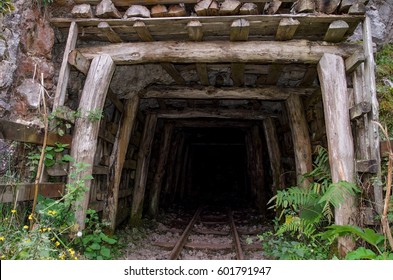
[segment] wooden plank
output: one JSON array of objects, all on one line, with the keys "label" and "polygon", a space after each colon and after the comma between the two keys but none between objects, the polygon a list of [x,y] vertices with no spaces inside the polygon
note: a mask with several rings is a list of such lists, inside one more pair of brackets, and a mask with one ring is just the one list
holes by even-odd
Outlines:
[{"label": "wooden plank", "polygon": [[[131,5],[145,5],[166,4],[178,4],[182,3],[187,4],[195,4],[200,0],[113,0],[112,2],[117,6],[127,6],[127,7]],[[74,0],[75,3],[80,4],[89,4],[96,5],[101,1],[99,0]],[[252,2],[258,3],[262,3],[271,2],[272,0],[237,0],[243,3]],[[286,3],[291,3],[297,1],[295,0],[280,0],[281,2]]]},{"label": "wooden plank", "polygon": [[64,105],[66,93],[70,72],[70,67],[68,63],[68,57],[70,52],[75,48],[78,35],[78,27],[75,21],[72,21],[69,28],[69,32],[63,56],[63,59],[59,74],[58,82],[54,99],[53,104],[53,111],[58,107]]},{"label": "wooden plank", "polygon": [[268,100],[285,100],[291,95],[311,95],[316,90],[313,88],[285,88],[270,86],[272,87],[250,88],[242,88],[230,87],[226,88],[204,87],[183,87],[179,86],[165,87],[157,87],[151,86],[141,93],[141,98],[159,98],[192,99],[245,99]]},{"label": "wooden plank", "polygon": [[[340,56],[329,54],[325,54],[322,58],[318,66],[318,73],[321,86],[328,144],[329,158],[333,183],[344,181],[355,183],[354,147],[348,110],[347,85],[346,80],[344,60]],[[353,224],[356,220],[357,207],[355,201],[355,197],[350,195],[346,195],[345,202],[339,207],[335,208],[335,224],[340,225],[344,225]],[[345,256],[347,252],[356,246],[352,238],[344,237],[339,237],[338,242],[338,251],[340,256]]]},{"label": "wooden plank", "polygon": [[134,226],[140,225],[142,216],[143,205],[148,172],[149,168],[150,160],[150,155],[155,132],[156,125],[157,121],[157,116],[154,114],[149,114],[146,118],[141,143],[138,154],[137,166],[133,198],[131,213],[130,224]]},{"label": "wooden plank", "polygon": [[202,85],[205,86],[209,86],[210,84],[208,75],[207,66],[205,63],[196,63],[196,69],[197,73]]},{"label": "wooden plank", "polygon": [[[30,201],[34,199],[34,193],[35,183],[17,183],[19,184],[12,185],[4,184],[0,184],[0,203],[13,203],[17,197],[18,202],[26,201]],[[65,183],[38,183],[38,194],[39,194],[45,197],[52,198],[57,198],[61,197],[64,193],[65,189]]]},{"label": "wooden plank", "polygon": [[286,101],[286,105],[287,109],[290,127],[291,131],[295,157],[297,182],[299,186],[305,187],[310,183],[306,180],[302,181],[302,175],[312,170],[312,157],[310,136],[304,109],[301,98],[296,95],[291,95]]},{"label": "wooden plank", "polygon": [[270,115],[262,112],[247,110],[235,110],[223,109],[219,110],[215,109],[216,110],[191,109],[186,110],[181,111],[175,110],[158,111],[157,113],[159,118],[170,119],[181,119],[204,118],[209,118],[226,119],[259,120],[263,120]]},{"label": "wooden plank", "polygon": [[[76,120],[74,129],[73,142],[71,146],[71,155],[75,160],[75,162],[82,162],[90,165],[76,176],[77,178],[68,177],[68,182],[71,183],[89,174],[92,174],[93,169],[94,157],[97,145],[97,141],[100,125],[100,121],[91,122],[88,118],[88,113],[93,110],[102,110],[111,79],[115,69],[115,65],[112,59],[106,55],[102,55],[93,59],[90,69],[88,73],[82,93],[79,105],[79,109],[81,113],[81,117]],[[92,184],[91,180],[86,180],[85,183],[87,190],[84,194],[82,201],[77,202],[75,206],[75,216],[80,230],[84,229],[86,212],[89,203],[91,183]]]},{"label": "wooden plank", "polygon": [[90,65],[91,61],[89,60],[85,57],[77,50],[72,50],[69,54],[68,59],[68,63],[73,66],[79,71],[86,75],[87,75]]},{"label": "wooden plank", "polygon": [[269,67],[269,73],[265,84],[268,85],[277,85],[279,79],[281,75],[284,65],[280,64],[271,64]]},{"label": "wooden plank", "polygon": [[[377,161],[379,169],[376,175],[377,178],[381,178],[381,170],[380,166],[381,162],[379,150],[380,150],[379,145],[380,141],[379,134],[379,127],[373,122],[379,122],[379,104],[377,98],[377,94],[375,76],[375,63],[373,53],[372,31],[370,19],[366,17],[363,23],[363,44],[365,57],[364,68],[364,73],[365,97],[370,99],[371,105],[371,111],[368,116],[369,124],[369,131],[370,155],[370,159],[373,159]],[[375,207],[378,213],[381,214],[383,210],[383,187],[380,179],[376,179],[373,184],[374,190]]]},{"label": "wooden plank", "polygon": [[280,41],[284,41],[291,40],[294,36],[300,24],[301,23],[297,20],[292,18],[283,18],[279,23],[275,37],[276,40]]},{"label": "wooden plank", "polygon": [[[52,166],[47,168],[46,170],[49,176],[58,177],[67,176],[69,173],[68,168],[68,164],[56,164]],[[94,167],[93,165],[92,174],[95,175],[108,175],[109,171],[108,167],[106,166],[101,166],[95,165]]]},{"label": "wooden plank", "polygon": [[[43,128],[35,127],[5,120],[0,118],[0,139],[15,141],[40,145],[44,144],[43,143],[44,137],[44,133]],[[61,136],[55,133],[48,132],[47,145],[50,146],[55,146],[56,143],[69,144],[69,146],[72,142],[72,135],[65,135]]]},{"label": "wooden plank", "polygon": [[154,41],[154,39],[148,29],[145,23],[141,21],[138,21],[134,23],[133,27],[136,31],[138,36],[142,41],[146,42],[150,42]]},{"label": "wooden plank", "polygon": [[353,120],[359,118],[364,116],[362,115],[369,113],[371,110],[371,103],[364,101],[355,105],[354,107],[350,108],[350,119]]},{"label": "wooden plank", "polygon": [[[133,64],[166,62],[171,63],[219,63],[230,62],[245,63],[249,62],[258,63],[304,63],[317,64],[325,52],[342,56],[346,58],[355,52],[361,49],[361,46],[354,44],[332,44],[317,42],[312,42],[305,40],[292,40],[287,42],[275,41],[266,41],[262,44],[258,42],[249,41],[247,42],[227,42],[223,41],[207,42],[186,42],[168,41],[164,42],[132,43],[115,44],[109,45],[84,48],[79,49],[82,54],[88,58],[91,59],[101,54],[106,54],[112,57],[116,64]],[[273,49],[279,49],[279,52],[272,52]]]},{"label": "wooden plank", "polygon": [[357,67],[365,61],[365,56],[363,52],[355,52],[355,53],[348,57],[345,61],[346,73],[349,74],[353,72]]},{"label": "wooden plank", "polygon": [[123,41],[120,37],[110,26],[107,22],[101,22],[98,24],[98,28],[102,33],[106,38],[107,36],[108,41],[112,43],[122,43]]},{"label": "wooden plank", "polygon": [[[243,19],[240,19],[233,21],[231,25],[230,36],[230,41],[247,41],[248,39],[250,23],[247,20]],[[245,64],[243,63],[232,63],[231,66],[231,75],[233,82],[235,86],[242,86],[244,83],[244,76]]]},{"label": "wooden plank", "polygon": [[160,146],[161,147],[158,161],[150,191],[149,213],[152,217],[156,217],[158,213],[160,198],[160,194],[162,182],[166,171],[166,166],[169,154],[172,137],[174,129],[174,124],[172,123],[165,124]]},{"label": "wooden plank", "polygon": [[191,20],[187,25],[188,34],[191,41],[202,41],[203,37],[203,32],[202,28],[203,26],[200,21],[196,20]]},{"label": "wooden plank", "polygon": [[109,182],[108,189],[108,194],[107,205],[104,210],[104,219],[110,222],[109,227],[112,232],[114,232],[116,225],[116,220],[118,209],[119,189],[123,168],[132,131],[134,127],[136,117],[139,105],[139,98],[136,94],[133,98],[127,100],[125,107],[124,114],[122,117],[115,143],[112,150],[110,161],[109,170],[110,170],[108,182]]},{"label": "wooden plank", "polygon": [[376,160],[357,160],[356,163],[356,171],[359,173],[372,173],[374,174],[378,172],[378,165]]},{"label": "wooden plank", "polygon": [[324,41],[331,42],[339,42],[343,40],[349,28],[349,26],[346,22],[342,20],[337,20],[339,21],[335,21],[330,24],[328,29],[325,35],[324,40]]},{"label": "wooden plank", "polygon": [[231,77],[233,81],[234,86],[243,86],[244,84],[244,76],[245,64],[243,63],[231,63]]}]

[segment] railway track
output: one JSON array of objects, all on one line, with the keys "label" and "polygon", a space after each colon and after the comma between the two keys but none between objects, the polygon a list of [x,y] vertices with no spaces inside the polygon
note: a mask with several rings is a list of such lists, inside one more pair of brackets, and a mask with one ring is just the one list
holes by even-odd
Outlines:
[{"label": "railway track", "polygon": [[[199,207],[191,217],[183,230],[171,229],[180,235],[176,242],[154,242],[153,245],[170,251],[167,258],[173,260],[178,259],[182,259],[182,253],[184,249],[196,251],[207,252],[218,251],[233,252],[233,258],[241,260],[245,258],[244,251],[257,250],[261,250],[261,246],[259,243],[249,244],[245,244],[241,237],[242,235],[247,236],[250,234],[256,234],[256,232],[245,231],[237,229],[234,213],[231,209],[213,209],[209,207]],[[174,223],[178,226],[181,224],[185,224],[184,220],[176,220]]]}]

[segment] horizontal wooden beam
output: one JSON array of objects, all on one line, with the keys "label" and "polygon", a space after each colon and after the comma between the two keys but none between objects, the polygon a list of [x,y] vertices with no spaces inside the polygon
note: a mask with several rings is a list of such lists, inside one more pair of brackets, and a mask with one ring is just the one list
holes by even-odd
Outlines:
[{"label": "horizontal wooden beam", "polygon": [[[17,201],[28,201],[33,200],[34,196],[34,190],[35,184],[31,183],[19,183],[14,185],[4,184],[0,184],[0,202],[4,203],[8,203],[13,202],[17,199]],[[65,188],[65,183],[39,183],[39,194],[49,198],[57,198],[62,196],[64,192]]]},{"label": "horizontal wooden beam", "polygon": [[109,55],[116,64],[131,64],[154,63],[170,62],[171,63],[221,63],[225,62],[252,63],[298,63],[317,64],[323,55],[327,53],[338,55],[346,58],[357,51],[361,51],[362,46],[355,44],[335,44],[323,42],[317,42],[305,40],[292,40],[290,41],[264,41],[263,43],[254,41],[242,42],[213,41],[205,42],[187,42],[171,41],[149,42],[126,43],[84,48],[78,49],[82,54],[89,59],[105,54]]},{"label": "horizontal wooden beam", "polygon": [[357,119],[365,114],[369,113],[371,110],[371,103],[367,102],[361,102],[357,104],[354,107],[350,108],[350,116],[351,120]]},{"label": "horizontal wooden beam", "polygon": [[204,120],[188,119],[178,119],[174,122],[176,127],[197,128],[201,127],[206,128],[206,127],[213,128],[219,128],[226,127],[235,128],[233,127],[240,128],[248,128],[252,126],[253,124],[254,123],[248,120],[244,121],[245,120],[239,120],[217,119],[208,119]]},{"label": "horizontal wooden beam", "polygon": [[356,163],[356,171],[359,173],[377,173],[378,171],[378,165],[376,160],[357,160]]},{"label": "horizontal wooden beam", "polygon": [[347,75],[348,74],[352,73],[359,65],[365,61],[365,57],[364,52],[355,52],[349,57],[345,60],[345,66]]},{"label": "horizontal wooden beam", "polygon": [[[146,5],[167,4],[178,4],[182,3],[187,4],[195,4],[200,0],[112,0],[112,1],[115,5],[116,6],[123,6],[127,7],[131,5]],[[102,1],[100,0],[75,0],[73,1],[77,4],[87,4],[96,5]],[[245,2],[262,3],[270,2],[273,0],[238,0],[241,2]],[[295,0],[279,0],[282,2],[286,2],[289,3],[297,1]]]},{"label": "horizontal wooden beam", "polygon": [[[68,175],[68,165],[57,165],[57,164],[53,166],[47,168],[47,172],[49,176],[57,177],[66,176]],[[109,171],[109,169],[107,166],[103,166],[95,165],[97,166],[93,166],[93,169],[92,174],[95,175],[107,175]]]},{"label": "horizontal wooden beam", "polygon": [[[21,142],[34,144],[41,145],[43,144],[44,136],[44,130],[41,128],[8,121],[0,119],[0,139],[2,139]],[[51,146],[55,146],[55,143],[71,144],[72,140],[72,135],[65,135],[61,136],[55,133],[48,133],[47,145]]]},{"label": "horizontal wooden beam", "polygon": [[186,110],[163,110],[155,111],[158,118],[171,119],[181,119],[204,118],[231,119],[248,120],[262,120],[271,115],[266,114],[259,111],[247,110],[239,110],[221,109],[217,110],[217,109],[212,110],[202,109],[190,109]]},{"label": "horizontal wooden beam", "polygon": [[141,95],[141,98],[162,98],[169,99],[167,98],[184,99],[242,99],[265,100],[286,100],[291,94],[298,95],[310,95],[317,89],[313,88],[286,88],[271,86],[260,88],[247,88],[225,87],[221,88],[209,87],[183,87],[179,86],[167,87],[152,87],[147,88]]}]

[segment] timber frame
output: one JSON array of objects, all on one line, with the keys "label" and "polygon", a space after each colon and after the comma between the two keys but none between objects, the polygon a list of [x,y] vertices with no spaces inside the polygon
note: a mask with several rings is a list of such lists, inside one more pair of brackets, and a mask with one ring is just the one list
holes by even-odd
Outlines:
[{"label": "timber frame", "polygon": [[[175,126],[200,126],[199,119],[224,119],[235,125],[243,126],[242,120],[261,122],[267,144],[273,180],[273,192],[283,187],[281,157],[274,118],[278,115],[270,111],[252,111],[232,109],[205,110],[201,109],[181,110],[160,109],[147,111],[144,127],[139,136],[139,150],[136,160],[126,160],[127,150],[135,124],[139,105],[142,100],[154,100],[179,99],[188,102],[195,100],[251,100],[258,102],[272,101],[281,103],[287,115],[293,142],[297,178],[311,170],[312,147],[302,99],[318,92],[322,94],[330,162],[334,183],[343,180],[355,182],[357,172],[361,174],[380,176],[380,160],[378,131],[374,121],[378,121],[378,105],[376,97],[373,50],[370,29],[370,20],[363,15],[263,15],[208,17],[146,18],[114,19],[52,19],[52,24],[68,34],[55,100],[54,107],[63,106],[72,66],[87,76],[79,107],[83,111],[102,110],[106,97],[114,104],[121,116],[113,143],[107,170],[109,190],[108,196],[101,206],[114,231],[117,222],[118,202],[120,195],[119,186],[123,168],[131,164],[135,167],[134,186],[129,186],[128,195],[132,194],[131,224],[138,225],[141,221],[144,199],[148,205],[150,215],[157,215],[160,190],[171,186],[161,186],[166,164],[173,169],[179,160],[175,154],[168,155]],[[173,78],[175,85],[167,86],[149,86],[123,103],[109,90],[114,68],[120,65],[131,65],[157,63]],[[76,159],[94,165],[94,156],[101,123],[87,123],[83,117],[75,123],[71,151]],[[162,119],[166,119],[161,145],[161,153],[148,202],[145,196],[146,183],[152,145],[157,122]],[[335,223],[340,224],[357,224],[355,197],[349,197],[342,207],[335,209]],[[233,86],[219,87],[209,79],[209,72],[218,64],[229,64]],[[304,72],[301,81],[295,85],[280,86],[283,70],[292,65],[301,65]],[[248,137],[255,161],[261,161],[260,154],[261,144],[252,139],[259,139],[259,127],[251,124]],[[244,74],[250,69],[250,65],[268,67],[267,73],[259,76],[253,86],[245,86]],[[194,68],[200,81],[199,85],[191,85],[179,72],[182,63]],[[363,30],[363,44],[341,43],[361,23]],[[76,210],[80,228],[84,227],[84,218],[91,194],[87,191],[81,208]],[[382,187],[375,182],[374,187],[375,210],[380,213],[382,205]],[[107,41],[105,45],[77,47],[78,39]],[[352,241],[343,239],[338,241],[340,249],[343,253],[353,246]],[[175,144],[187,158],[187,152],[181,139],[174,139]],[[261,192],[257,192],[259,203],[265,203],[266,199]],[[254,177],[264,178],[263,170],[252,170],[259,175]],[[348,89],[347,76],[352,80],[352,89]],[[178,168],[188,169],[186,165]],[[174,180],[183,180],[175,176]]]}]

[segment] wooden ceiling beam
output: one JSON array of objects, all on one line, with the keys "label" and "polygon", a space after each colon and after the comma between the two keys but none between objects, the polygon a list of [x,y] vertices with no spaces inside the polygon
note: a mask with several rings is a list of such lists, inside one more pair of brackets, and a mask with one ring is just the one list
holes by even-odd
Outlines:
[{"label": "wooden ceiling beam", "polygon": [[160,63],[164,62],[171,63],[221,63],[225,62],[236,63],[298,63],[317,64],[321,58],[326,53],[334,54],[341,56],[345,59],[355,52],[361,50],[362,46],[354,44],[330,44],[325,42],[302,40],[293,40],[285,42],[275,41],[266,41],[262,43],[253,41],[243,42],[210,41],[208,42],[186,42],[172,41],[140,43],[127,43],[81,48],[79,50],[84,56],[90,59],[103,54],[109,54],[116,64],[129,64]]},{"label": "wooden ceiling beam", "polygon": [[269,114],[260,112],[260,111],[232,109],[217,109],[213,110],[209,109],[210,110],[198,109],[186,109],[182,110],[158,110],[154,111],[157,115],[158,118],[171,119],[181,119],[204,118],[231,119],[250,120],[261,120],[266,119],[266,117],[274,116],[273,114]]},{"label": "wooden ceiling beam", "polygon": [[[131,5],[145,5],[166,4],[178,4],[182,3],[187,4],[195,4],[200,0],[112,0],[115,6],[121,6],[128,7]],[[95,5],[99,4],[102,0],[75,0],[73,1],[77,4],[88,4]],[[270,2],[273,0],[254,0],[250,2],[263,3]],[[286,2],[289,3],[297,1],[295,0],[279,0],[282,2]],[[251,1],[249,0],[238,0],[241,2],[249,2]]]}]

